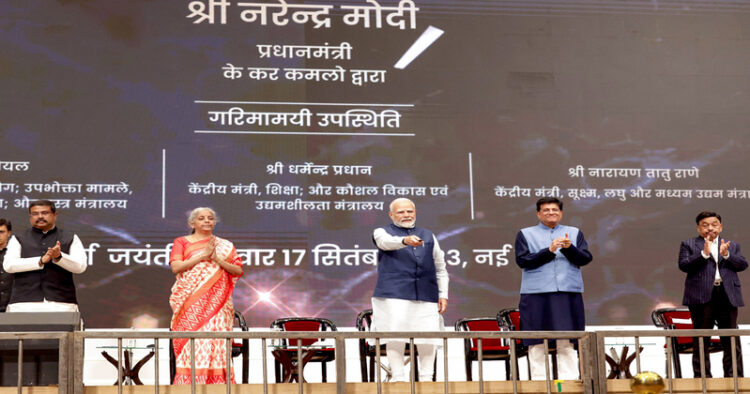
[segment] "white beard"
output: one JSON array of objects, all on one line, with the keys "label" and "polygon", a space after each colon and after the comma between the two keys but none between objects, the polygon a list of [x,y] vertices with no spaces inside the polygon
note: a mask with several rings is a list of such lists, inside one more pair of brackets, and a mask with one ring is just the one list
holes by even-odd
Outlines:
[{"label": "white beard", "polygon": [[394,225],[398,226],[399,227],[408,229],[413,228],[414,228],[416,223],[415,219],[411,224],[405,226],[394,220],[392,220]]}]

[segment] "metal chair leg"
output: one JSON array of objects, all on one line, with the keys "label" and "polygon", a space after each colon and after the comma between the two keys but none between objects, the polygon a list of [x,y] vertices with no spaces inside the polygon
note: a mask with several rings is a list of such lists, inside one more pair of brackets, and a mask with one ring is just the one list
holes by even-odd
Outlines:
[{"label": "metal chair leg", "polygon": [[368,381],[370,382],[374,382],[376,378],[375,369],[375,357],[374,355],[369,357],[369,376]]},{"label": "metal chair leg", "polygon": [[275,360],[274,361],[274,367],[276,383],[280,383],[281,381],[281,367],[279,362]]},{"label": "metal chair leg", "polygon": [[382,369],[385,373],[385,378],[382,380],[385,382],[389,382],[393,379],[392,371],[389,367],[382,363],[378,361],[377,363],[378,367]]}]

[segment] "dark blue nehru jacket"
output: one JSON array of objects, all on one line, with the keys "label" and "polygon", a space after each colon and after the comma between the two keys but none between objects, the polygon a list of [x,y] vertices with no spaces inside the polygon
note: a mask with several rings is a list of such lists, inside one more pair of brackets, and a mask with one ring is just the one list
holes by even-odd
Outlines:
[{"label": "dark blue nehru jacket", "polygon": [[418,301],[437,302],[439,293],[437,282],[436,269],[433,257],[434,240],[433,235],[429,230],[417,227],[408,229],[391,224],[382,228],[388,233],[393,236],[405,237],[414,234],[424,241],[423,246],[415,247],[407,246],[398,250],[386,251],[378,249],[378,278],[373,297],[390,298]]}]

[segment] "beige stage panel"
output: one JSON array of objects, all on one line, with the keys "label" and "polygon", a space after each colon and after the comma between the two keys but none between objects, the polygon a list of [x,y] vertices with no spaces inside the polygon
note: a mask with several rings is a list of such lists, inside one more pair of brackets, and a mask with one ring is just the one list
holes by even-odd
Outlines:
[{"label": "beige stage panel", "polygon": [[[449,392],[453,394],[475,394],[479,392],[479,382],[449,382]],[[312,383],[303,385],[304,394],[336,394],[336,383]],[[364,394],[377,393],[376,383],[347,383],[346,388],[346,394]],[[500,381],[493,381],[484,383],[484,393],[513,393],[512,382]],[[426,382],[424,383],[416,383],[416,392],[422,394],[444,394],[444,382]],[[288,384],[268,384],[268,394],[299,394],[299,386],[295,383]],[[410,394],[411,390],[409,383],[389,383],[382,385],[382,394]],[[519,392],[530,393],[546,393],[544,382],[535,382],[523,381],[518,383]],[[246,385],[232,385],[232,393],[243,394],[263,394],[263,384],[248,384]],[[226,386],[221,385],[198,385],[196,394],[226,394]],[[123,388],[123,394],[153,394],[155,391],[153,386],[128,386]],[[85,387],[85,394],[117,394],[116,386]],[[191,387],[187,386],[160,386],[160,393],[169,394],[189,394]],[[560,382],[561,393],[582,393],[582,387],[580,382]],[[558,387],[555,383],[553,392],[558,392]]]}]

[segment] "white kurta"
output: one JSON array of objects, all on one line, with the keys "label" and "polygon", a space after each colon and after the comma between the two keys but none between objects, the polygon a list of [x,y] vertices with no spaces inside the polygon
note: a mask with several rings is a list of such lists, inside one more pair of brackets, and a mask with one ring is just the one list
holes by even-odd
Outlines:
[{"label": "white kurta", "polygon": [[[407,300],[391,298],[372,297],[373,314],[371,331],[444,331],[444,324],[442,315],[438,313],[438,304],[433,302]],[[448,298],[448,286],[449,280],[444,257],[444,252],[440,249],[437,239],[433,236],[434,243],[433,258],[435,264],[439,295],[439,298]],[[396,250],[406,247],[402,242],[404,237],[390,235],[383,228],[379,228],[374,231],[373,237],[379,249],[384,250]],[[429,344],[442,345],[442,339],[426,339],[415,338],[414,344]],[[381,339],[381,343],[386,343],[390,341],[407,342],[408,340],[397,339],[393,340]]]},{"label": "white kurta", "polygon": [[[44,269],[40,262],[41,256],[22,258],[22,246],[14,236],[8,242],[6,255],[3,264],[3,268],[10,273],[17,273]],[[47,264],[56,264],[65,269],[75,274],[83,273],[87,267],[87,256],[86,251],[79,237],[74,234],[69,253],[61,253],[61,258],[57,261],[51,261]],[[40,302],[20,302],[9,304],[7,308],[7,312],[74,312],[78,311],[78,305],[73,303],[69,303],[49,301],[46,299]]]}]

